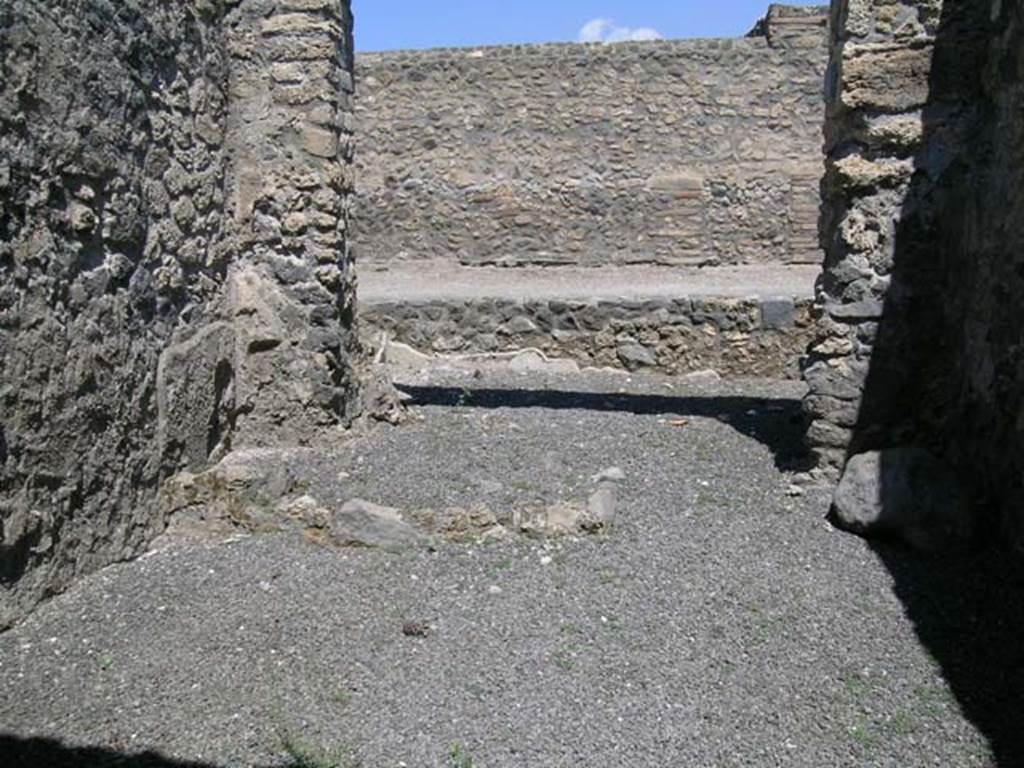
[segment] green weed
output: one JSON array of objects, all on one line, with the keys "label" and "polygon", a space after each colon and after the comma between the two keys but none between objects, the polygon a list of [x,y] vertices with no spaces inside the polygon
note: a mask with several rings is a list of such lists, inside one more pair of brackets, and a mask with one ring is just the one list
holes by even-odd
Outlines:
[{"label": "green weed", "polygon": [[345,745],[331,749],[327,749],[307,742],[291,732],[282,732],[281,736],[282,748],[292,762],[289,768],[361,768],[361,762],[354,754],[352,749]]},{"label": "green weed", "polygon": [[452,746],[450,755],[451,759],[451,768],[473,768],[474,764],[473,758],[470,754],[459,742],[455,742]]}]

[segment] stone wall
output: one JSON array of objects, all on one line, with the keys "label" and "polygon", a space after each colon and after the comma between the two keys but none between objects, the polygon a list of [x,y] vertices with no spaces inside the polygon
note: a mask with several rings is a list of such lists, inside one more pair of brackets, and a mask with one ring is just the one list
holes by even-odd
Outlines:
[{"label": "stone wall", "polygon": [[437,354],[478,355],[536,348],[550,357],[575,361],[578,365],[679,374],[710,370],[724,376],[799,378],[799,360],[810,339],[812,300],[781,297],[768,299],[711,297],[630,299],[483,299],[377,302],[360,305],[360,324],[370,346],[384,333],[388,339]]},{"label": "stone wall", "polygon": [[199,469],[233,447],[309,439],[347,424],[358,409],[350,268],[345,239],[350,191],[351,26],[347,0],[118,0],[13,0],[0,9],[0,628],[81,574],[139,553],[163,524],[154,501],[162,480],[182,468]]},{"label": "stone wall", "polygon": [[[959,480],[971,512],[953,526],[958,536],[997,531],[1024,547],[1024,423],[1020,420],[1024,401],[1024,302],[1024,57],[1024,11],[1020,3],[997,0],[847,0],[833,4],[835,34],[827,138],[828,155],[823,226],[827,248],[826,271],[818,299],[823,308],[807,374],[811,443],[823,468],[837,472],[850,456],[883,450],[881,501],[891,518],[898,502],[894,472],[908,470],[899,482],[936,482],[935,471]],[[907,467],[908,456],[930,455],[931,459],[909,461],[931,469],[931,475]],[[910,447],[919,453],[892,453]]]},{"label": "stone wall", "polygon": [[816,226],[821,172],[821,90],[827,55],[824,9],[774,6],[755,36],[742,39],[672,41],[602,45],[549,45],[368,54],[357,56],[358,192],[357,240],[366,264],[380,265],[393,260],[456,259],[466,264],[723,264],[761,262],[820,262]]}]

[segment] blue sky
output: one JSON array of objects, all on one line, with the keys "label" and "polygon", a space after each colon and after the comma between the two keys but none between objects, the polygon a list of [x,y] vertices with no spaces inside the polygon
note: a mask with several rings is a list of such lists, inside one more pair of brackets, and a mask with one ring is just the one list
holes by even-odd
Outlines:
[{"label": "blue sky", "polygon": [[[597,40],[660,37],[723,37],[744,35],[766,11],[770,0],[354,0],[356,51],[520,43],[576,41],[587,24],[587,38]],[[792,4],[810,5],[824,4],[825,0],[786,0]]]}]

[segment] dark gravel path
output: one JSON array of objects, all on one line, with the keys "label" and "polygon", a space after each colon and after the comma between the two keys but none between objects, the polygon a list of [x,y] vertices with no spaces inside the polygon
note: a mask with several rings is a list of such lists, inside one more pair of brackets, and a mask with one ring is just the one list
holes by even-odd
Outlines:
[{"label": "dark gravel path", "polygon": [[[800,385],[789,383],[700,384],[589,373],[565,376],[436,373],[410,380],[421,420],[360,439],[330,457],[308,455],[312,487],[340,475],[351,494],[402,507],[563,497],[587,491],[592,473],[614,465],[624,470],[618,525],[611,536],[549,543],[526,539],[401,554],[362,550],[332,551],[281,535],[164,551],[103,571],[47,604],[24,624],[0,636],[0,730],[21,738],[36,736],[130,753],[148,749],[217,766],[288,765],[281,733],[296,744],[351,751],[366,766],[464,766],[451,756],[454,743],[479,766],[981,766],[991,764],[987,739],[964,717],[939,665],[922,646],[882,558],[861,540],[835,532],[823,521],[828,496],[819,490],[791,496]],[[403,635],[403,621],[426,620],[433,629],[425,638]],[[7,737],[0,748],[23,755],[25,744]]]}]

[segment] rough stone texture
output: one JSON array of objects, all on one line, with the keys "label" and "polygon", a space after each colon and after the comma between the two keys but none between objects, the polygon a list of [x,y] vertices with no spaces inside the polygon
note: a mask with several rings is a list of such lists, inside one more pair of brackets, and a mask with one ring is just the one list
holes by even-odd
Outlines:
[{"label": "rough stone texture", "polygon": [[506,538],[514,533],[547,538],[608,532],[614,523],[616,485],[624,476],[617,467],[594,478],[596,486],[588,498],[542,502],[526,496],[494,511],[482,501],[465,507],[453,506],[400,509],[353,497],[349,472],[333,473],[325,478],[320,468],[331,463],[333,454],[320,449],[288,448],[235,451],[202,473],[181,472],[162,485],[160,501],[169,526],[154,546],[155,550],[249,534],[299,532],[316,544],[332,547],[368,547],[401,550],[411,547],[433,547],[444,542],[476,543]]},{"label": "rough stone texture", "polygon": [[339,546],[374,546],[386,548],[407,547],[422,543],[424,536],[404,518],[398,509],[378,505],[358,499],[348,502],[330,515],[328,526],[330,539]]},{"label": "rough stone texture", "polygon": [[375,302],[362,305],[359,318],[367,346],[376,343],[381,334],[420,350],[441,354],[473,354],[507,352],[529,348],[538,349],[550,357],[567,358],[582,365],[620,368],[628,370],[649,369],[678,373],[709,369],[728,375],[798,378],[798,359],[812,337],[811,300],[704,297],[646,300],[484,299]]},{"label": "rough stone texture", "polygon": [[360,325],[366,345],[381,349],[383,336],[426,354],[455,356],[510,355],[522,350],[542,350],[557,365],[610,366],[627,369],[648,368],[677,372],[713,369],[728,375],[764,375],[794,377],[799,373],[797,362],[811,337],[811,306],[820,265],[742,265],[708,269],[637,265],[600,268],[584,267],[464,267],[436,261],[423,261],[382,270],[365,270],[360,275]]},{"label": "rough stone texture", "polygon": [[154,500],[159,482],[181,468],[199,469],[233,447],[307,438],[351,421],[359,405],[352,367],[357,340],[352,328],[352,276],[344,242],[348,216],[351,76],[350,15],[345,0],[245,0],[230,2],[17,0],[0,5],[0,589],[0,627],[79,575],[139,552],[164,523]]},{"label": "rough stone texture", "polygon": [[848,455],[902,445],[920,445],[966,477],[980,517],[974,528],[1023,545],[1020,502],[1024,495],[1024,426],[1020,419],[1024,374],[1021,340],[1024,261],[1024,58],[1024,9],[1021,4],[991,0],[906,0],[902,3],[850,0],[834,3],[834,31],[823,226],[828,259],[819,297],[823,310],[806,375],[811,390],[806,405],[813,418],[809,439],[823,469],[838,471]]},{"label": "rough stone texture", "polygon": [[774,7],[755,37],[733,40],[673,41],[600,45],[547,45],[370,54],[357,56],[358,192],[357,235],[367,264],[442,257],[470,264],[553,264],[821,262],[816,232],[820,162],[821,87],[827,56],[824,9]]},{"label": "rough stone texture", "polygon": [[952,469],[919,447],[912,446],[862,453],[852,457],[847,464],[834,496],[832,519],[838,525],[854,533],[898,539],[919,550],[934,551],[958,546],[970,540],[968,504],[962,485]]},{"label": "rough stone texture", "polygon": [[304,444],[354,416],[359,403],[352,361],[356,355],[356,338],[352,332],[355,298],[353,265],[346,250],[353,141],[349,126],[352,94],[349,4],[333,0],[251,0],[249,9],[232,28],[229,127],[233,162],[227,182],[231,195],[227,212],[236,227],[240,265],[233,275],[230,295],[240,367],[234,393],[237,409],[246,415],[236,426],[238,446],[263,445],[284,442]]}]

